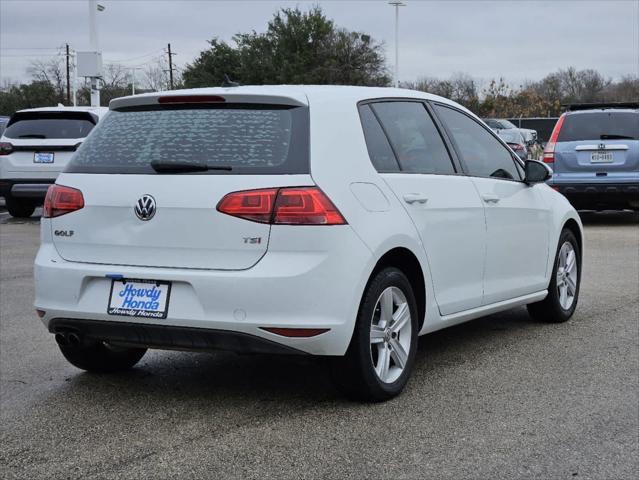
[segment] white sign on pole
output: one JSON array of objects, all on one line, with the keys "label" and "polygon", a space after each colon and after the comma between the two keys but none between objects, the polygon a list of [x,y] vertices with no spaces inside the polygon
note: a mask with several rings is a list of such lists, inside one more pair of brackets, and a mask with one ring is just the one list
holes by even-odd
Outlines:
[{"label": "white sign on pole", "polygon": [[103,72],[102,57],[102,52],[86,51],[84,52],[77,52],[77,75],[80,77],[102,77]]}]

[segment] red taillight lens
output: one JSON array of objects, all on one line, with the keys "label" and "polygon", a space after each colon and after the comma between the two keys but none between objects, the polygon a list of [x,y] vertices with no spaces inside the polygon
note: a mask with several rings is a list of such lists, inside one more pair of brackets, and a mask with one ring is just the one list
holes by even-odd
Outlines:
[{"label": "red taillight lens", "polygon": [[523,150],[523,146],[519,144],[513,144],[509,143],[508,145],[515,151],[521,151]]},{"label": "red taillight lens", "polygon": [[48,188],[44,204],[43,213],[43,218],[49,218],[56,217],[84,208],[84,199],[81,191],[77,189],[55,184]]},{"label": "red taillight lens", "polygon": [[345,219],[325,194],[318,187],[288,187],[279,189],[275,188],[234,192],[227,195],[218,203],[217,210],[226,214],[262,223],[296,225],[341,225],[346,223]]},{"label": "red taillight lens", "polygon": [[559,119],[555,125],[550,138],[544,149],[543,158],[543,163],[554,163],[555,158],[555,145],[556,143],[565,118],[565,113]]},{"label": "red taillight lens", "polygon": [[0,155],[7,155],[11,154],[14,150],[13,146],[11,143],[5,142],[0,142]]},{"label": "red taillight lens", "polygon": [[268,189],[234,192],[227,195],[218,203],[217,210],[223,213],[234,216],[261,223],[270,223],[278,189],[274,188]]},{"label": "red taillight lens", "polygon": [[276,200],[273,222],[275,224],[318,225],[340,225],[346,223],[343,217],[330,200],[318,187],[303,187],[301,188],[284,188],[280,190]]}]

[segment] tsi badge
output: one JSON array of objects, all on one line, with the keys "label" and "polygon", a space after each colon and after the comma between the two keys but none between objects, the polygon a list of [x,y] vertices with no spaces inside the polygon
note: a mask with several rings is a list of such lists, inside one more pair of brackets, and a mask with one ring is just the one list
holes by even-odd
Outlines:
[{"label": "tsi badge", "polygon": [[153,196],[145,193],[136,203],[134,209],[135,214],[139,219],[143,221],[147,221],[153,218],[156,212],[156,202]]}]

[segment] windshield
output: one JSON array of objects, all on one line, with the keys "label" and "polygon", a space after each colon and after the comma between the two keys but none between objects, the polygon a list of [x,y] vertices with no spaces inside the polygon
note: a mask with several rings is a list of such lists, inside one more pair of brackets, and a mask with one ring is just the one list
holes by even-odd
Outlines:
[{"label": "windshield", "polygon": [[559,142],[587,140],[616,139],[630,139],[639,140],[639,112],[621,112],[620,111],[602,111],[570,114],[566,115],[558,137]]},{"label": "windshield", "polygon": [[[82,145],[67,167],[67,172],[82,173],[136,173],[155,174],[159,171],[172,172],[179,170],[195,174],[255,174],[308,173],[308,109],[304,107],[244,104],[200,105],[184,105],[132,107],[109,112],[92,135]],[[187,167],[193,163],[193,170]]]},{"label": "windshield", "polygon": [[76,112],[24,112],[15,114],[9,122],[4,133],[4,137],[15,139],[76,139],[85,137],[91,132],[96,122],[90,113]]},{"label": "windshield", "polygon": [[520,144],[524,144],[523,139],[521,135],[518,131],[500,131],[498,134],[500,138],[502,138],[505,142],[509,143]]},{"label": "windshield", "polygon": [[503,129],[509,129],[518,128],[511,122],[507,120],[499,120],[499,122],[501,125]]}]

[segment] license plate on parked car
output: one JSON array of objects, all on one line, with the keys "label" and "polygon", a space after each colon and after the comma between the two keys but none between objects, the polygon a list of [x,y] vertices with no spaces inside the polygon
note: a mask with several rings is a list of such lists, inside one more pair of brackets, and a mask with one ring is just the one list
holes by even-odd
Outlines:
[{"label": "license plate on parked car", "polygon": [[592,153],[591,154],[591,163],[608,163],[613,162],[613,153],[611,152],[594,152]]},{"label": "license plate on parked car", "polygon": [[54,163],[54,153],[52,152],[35,152],[34,155],[34,163]]},{"label": "license plate on parked car", "polygon": [[167,316],[171,286],[171,282],[167,282],[148,280],[133,280],[127,279],[121,280],[112,280],[107,313],[111,315],[165,319]]}]

